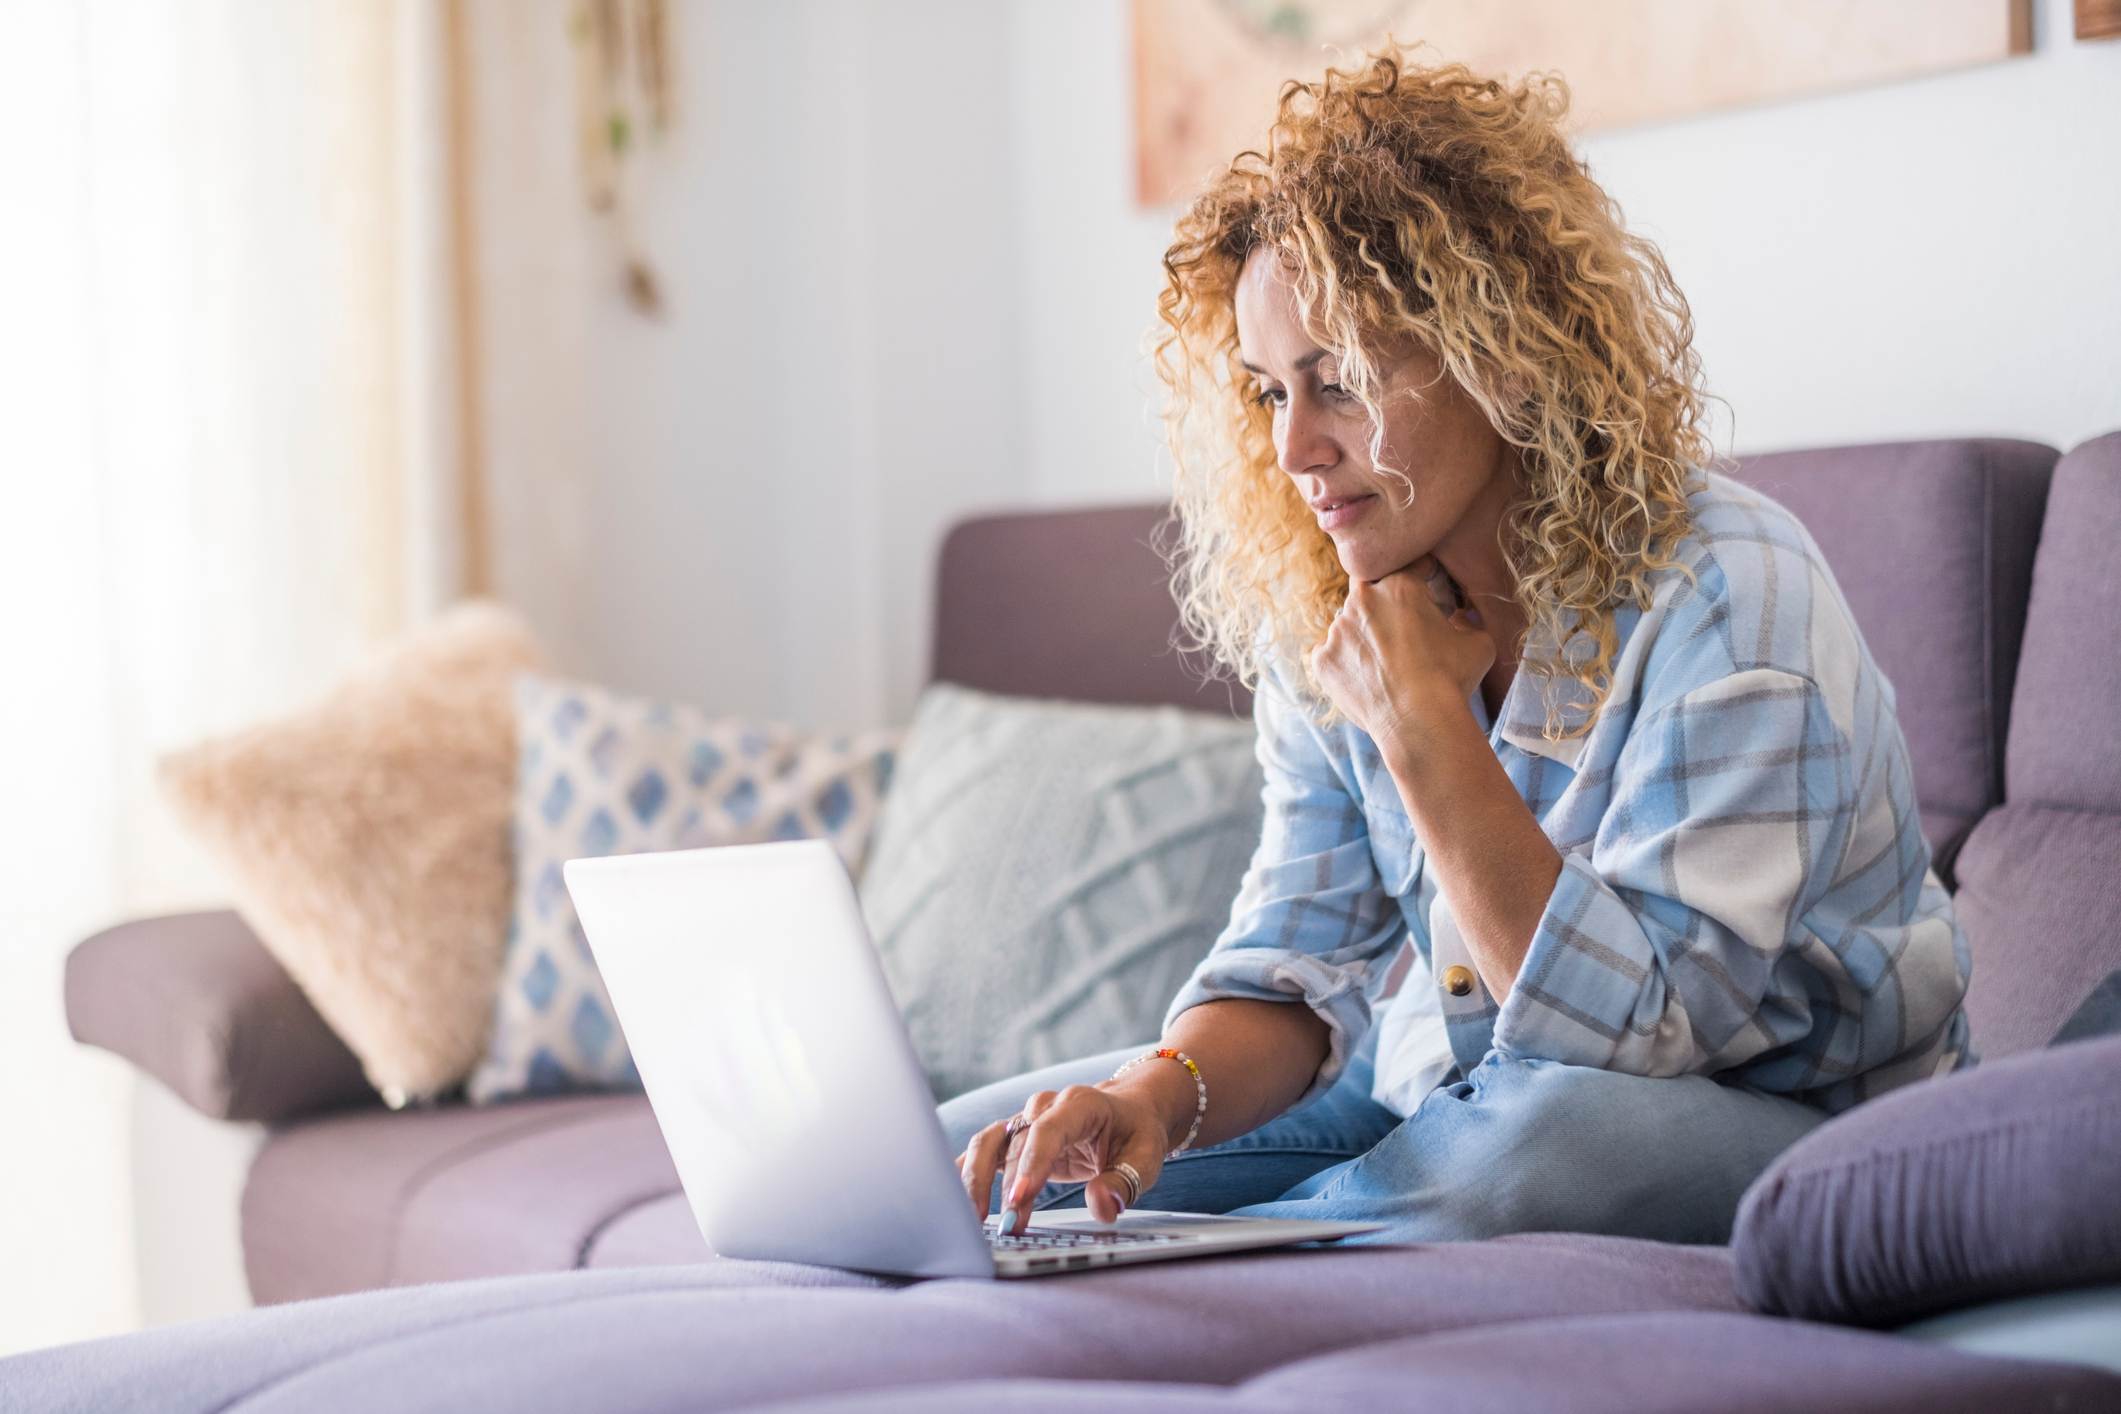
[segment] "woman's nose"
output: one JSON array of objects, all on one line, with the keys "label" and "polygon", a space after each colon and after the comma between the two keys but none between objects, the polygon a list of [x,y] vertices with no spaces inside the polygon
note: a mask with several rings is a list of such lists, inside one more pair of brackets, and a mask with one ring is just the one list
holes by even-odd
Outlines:
[{"label": "woman's nose", "polygon": [[1338,462],[1338,448],[1312,412],[1293,401],[1284,415],[1281,441],[1280,460],[1283,470],[1292,476],[1329,468]]}]

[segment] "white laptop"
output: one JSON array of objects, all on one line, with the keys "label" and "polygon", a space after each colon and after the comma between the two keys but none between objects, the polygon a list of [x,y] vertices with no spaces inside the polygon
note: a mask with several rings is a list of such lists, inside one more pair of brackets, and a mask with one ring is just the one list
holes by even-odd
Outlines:
[{"label": "white laptop", "polygon": [[1009,1235],[975,1217],[907,1031],[892,998],[846,870],[828,842],[806,840],[568,860],[562,872],[701,1232],[722,1256],[802,1262],[894,1275],[1015,1277],[1338,1238],[1379,1224],[1257,1219],[1137,1209],[1101,1224],[1086,1206],[1033,1211],[1026,1231]]}]

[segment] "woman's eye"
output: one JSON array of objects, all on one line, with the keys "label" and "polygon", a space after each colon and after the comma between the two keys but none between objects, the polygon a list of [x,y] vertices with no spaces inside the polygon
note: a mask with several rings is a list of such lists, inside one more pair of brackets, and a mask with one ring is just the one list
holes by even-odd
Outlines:
[{"label": "woman's eye", "polygon": [[[1262,406],[1272,408],[1280,408],[1286,399],[1285,391],[1280,389],[1263,389],[1253,395],[1249,401]],[[1355,395],[1340,383],[1327,383],[1320,385],[1322,392],[1331,397],[1344,401],[1353,399]]]}]

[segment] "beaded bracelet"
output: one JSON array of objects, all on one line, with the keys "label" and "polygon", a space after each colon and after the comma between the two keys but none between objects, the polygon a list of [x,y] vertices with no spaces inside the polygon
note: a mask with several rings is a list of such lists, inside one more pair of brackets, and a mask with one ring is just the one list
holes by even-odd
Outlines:
[{"label": "beaded bracelet", "polygon": [[1199,1068],[1192,1058],[1179,1050],[1168,1048],[1158,1048],[1152,1052],[1136,1057],[1120,1066],[1112,1075],[1115,1079],[1136,1064],[1155,1058],[1169,1058],[1180,1061],[1192,1073],[1198,1092],[1197,1108],[1191,1126],[1181,1143],[1164,1155],[1166,1159],[1175,1158],[1189,1146],[1197,1135],[1207,1104],[1207,1090]]}]

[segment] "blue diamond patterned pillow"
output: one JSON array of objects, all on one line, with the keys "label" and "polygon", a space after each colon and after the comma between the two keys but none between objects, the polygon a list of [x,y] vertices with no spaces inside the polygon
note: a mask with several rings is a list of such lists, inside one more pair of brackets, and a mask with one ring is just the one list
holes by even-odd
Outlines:
[{"label": "blue diamond patterned pillow", "polygon": [[902,732],[894,727],[834,735],[704,713],[688,706],[623,696],[592,685],[523,673],[515,681],[518,768],[513,822],[514,902],[487,1053],[466,1084],[473,1103],[574,1089],[639,1085],[637,1075],[562,879],[560,865],[569,858],[815,837],[830,839],[858,879]]}]

